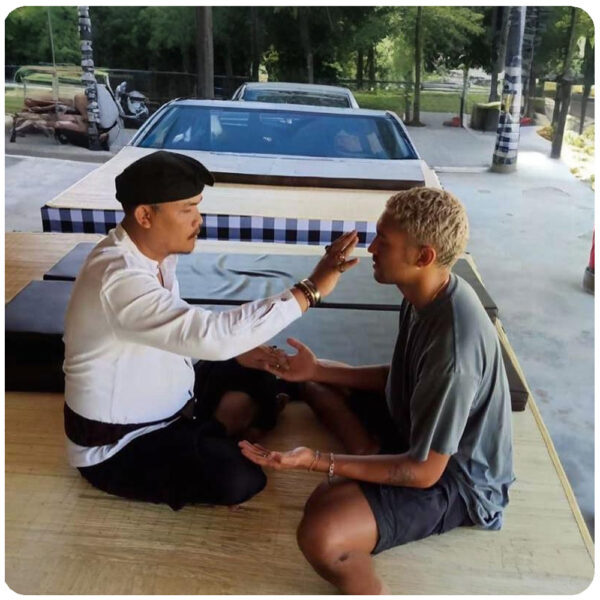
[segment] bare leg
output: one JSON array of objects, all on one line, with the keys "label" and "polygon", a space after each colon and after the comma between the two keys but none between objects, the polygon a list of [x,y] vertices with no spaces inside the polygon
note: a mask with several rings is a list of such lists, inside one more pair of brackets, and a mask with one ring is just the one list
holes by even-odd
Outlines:
[{"label": "bare leg", "polygon": [[[256,442],[268,431],[255,426],[251,426],[243,432],[243,437],[247,440],[251,442]],[[290,399],[289,395],[285,393],[278,393],[275,398],[276,404],[275,409],[278,416],[284,409]]]},{"label": "bare leg", "polygon": [[387,592],[382,582],[376,574],[371,556],[371,553],[377,542],[377,525],[369,504],[355,481],[341,480],[330,486],[326,483],[319,485],[306,503],[304,515],[297,532],[298,544],[305,557],[319,575],[347,594],[382,594]]},{"label": "bare leg", "polygon": [[250,427],[256,413],[256,404],[249,395],[243,392],[233,391],[229,391],[223,395],[214,413],[214,417],[225,427],[228,436],[239,436]]},{"label": "bare leg", "polygon": [[307,381],[303,388],[302,399],[306,401],[326,427],[341,441],[346,451],[351,454],[361,455],[376,454],[379,450],[379,443],[365,428],[359,419],[346,404],[346,395],[341,388]]}]

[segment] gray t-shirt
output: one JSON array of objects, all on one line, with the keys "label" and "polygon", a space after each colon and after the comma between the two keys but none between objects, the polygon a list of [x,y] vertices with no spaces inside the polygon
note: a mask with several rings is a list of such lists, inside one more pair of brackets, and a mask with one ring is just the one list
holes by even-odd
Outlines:
[{"label": "gray t-shirt", "polygon": [[430,450],[451,456],[445,471],[457,482],[460,495],[465,500],[471,520],[488,529],[501,529],[503,509],[508,502],[508,488],[514,480],[512,461],[512,435],[510,394],[497,333],[471,286],[453,273],[450,282],[443,294],[419,312],[405,299],[400,310],[399,332],[386,388],[387,404],[400,435],[399,444],[413,459],[425,461]]}]

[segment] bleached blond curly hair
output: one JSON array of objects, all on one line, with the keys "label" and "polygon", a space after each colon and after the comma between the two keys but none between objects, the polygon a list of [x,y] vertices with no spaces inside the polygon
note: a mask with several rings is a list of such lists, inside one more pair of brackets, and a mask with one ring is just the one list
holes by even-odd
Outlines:
[{"label": "bleached blond curly hair", "polygon": [[465,250],[468,241],[469,227],[465,208],[458,198],[448,191],[435,188],[423,187],[415,187],[395,194],[388,199],[385,210],[394,220],[400,229],[407,232],[418,244],[429,245],[435,249],[437,254],[436,262],[442,266],[450,268]]}]

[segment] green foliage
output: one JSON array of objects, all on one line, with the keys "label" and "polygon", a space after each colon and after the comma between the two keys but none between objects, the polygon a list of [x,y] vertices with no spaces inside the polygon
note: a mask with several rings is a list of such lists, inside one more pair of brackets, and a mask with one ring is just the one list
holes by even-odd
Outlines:
[{"label": "green foliage", "polygon": [[56,63],[79,63],[81,59],[79,44],[77,7],[43,7],[27,6],[13,10],[5,20],[5,63],[17,65],[43,63],[52,64],[52,53],[48,23],[48,15],[50,12]]},{"label": "green foliage", "polygon": [[[403,92],[361,92],[355,91],[354,94],[361,108],[366,108],[380,110],[390,110],[399,114],[403,114],[405,104]],[[426,112],[444,112],[458,114],[460,103],[460,94],[441,92],[433,92],[425,90],[421,92],[421,111]],[[467,100],[466,113],[470,113],[473,104],[487,101],[487,93],[470,93]]]},{"label": "green foliage", "polygon": [[595,138],[595,126],[593,125],[589,125],[583,130],[582,137],[587,140],[594,142]]},{"label": "green foliage", "polygon": [[537,130],[537,132],[540,136],[549,141],[552,141],[553,136],[554,132],[552,125],[547,125]]}]

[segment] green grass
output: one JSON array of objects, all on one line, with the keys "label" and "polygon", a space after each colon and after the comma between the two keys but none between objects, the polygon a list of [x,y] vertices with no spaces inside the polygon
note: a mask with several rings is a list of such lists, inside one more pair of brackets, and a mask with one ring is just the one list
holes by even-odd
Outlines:
[{"label": "green grass", "polygon": [[[382,110],[390,110],[401,115],[404,111],[405,104],[404,97],[401,93],[395,92],[367,92],[353,91],[354,94],[360,107],[364,108]],[[420,95],[421,107],[421,112],[444,112],[458,114],[460,106],[460,94],[453,92],[444,92],[422,91]],[[488,93],[473,92],[468,95],[465,112],[469,114],[474,103],[486,103],[489,97]],[[411,115],[412,113],[412,101],[411,103]]]},{"label": "green grass", "polygon": [[24,100],[23,93],[22,89],[18,88],[16,89],[9,89],[5,91],[5,114],[11,114],[22,110],[24,106],[23,102]]}]

